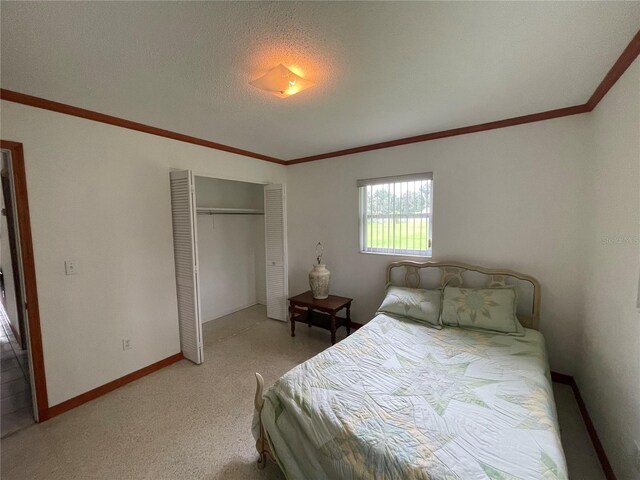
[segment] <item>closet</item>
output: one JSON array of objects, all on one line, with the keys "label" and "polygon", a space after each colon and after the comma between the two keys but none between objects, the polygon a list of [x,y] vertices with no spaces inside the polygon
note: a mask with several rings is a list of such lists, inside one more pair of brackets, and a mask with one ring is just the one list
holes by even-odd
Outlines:
[{"label": "closet", "polygon": [[181,347],[184,357],[198,364],[204,362],[203,353],[202,324],[259,303],[267,305],[267,317],[286,321],[287,278],[286,257],[286,219],[284,185],[263,184],[194,175],[192,171],[178,170],[170,172],[171,198],[178,311]]}]

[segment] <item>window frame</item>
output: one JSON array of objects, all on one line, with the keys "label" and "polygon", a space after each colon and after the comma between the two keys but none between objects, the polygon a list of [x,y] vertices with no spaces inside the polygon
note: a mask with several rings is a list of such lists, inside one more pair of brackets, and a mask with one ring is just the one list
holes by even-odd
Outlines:
[{"label": "window frame", "polygon": [[[357,180],[359,207],[359,252],[367,254],[397,256],[407,256],[427,258],[432,258],[433,254],[433,172],[426,172],[424,173]],[[399,214],[393,213],[388,215],[378,214],[382,217],[393,219],[394,230],[391,236],[394,241],[394,248],[369,247],[367,244],[368,240],[367,221],[370,216],[367,215],[367,207],[370,200],[367,195],[368,187],[376,185],[392,185],[394,198],[396,198],[396,184],[410,182],[412,181],[430,181],[431,185],[427,208],[428,212],[424,214]],[[396,218],[408,218],[412,215],[416,218],[426,218],[428,222],[427,240],[428,244],[428,249],[399,249],[395,247],[395,232]]]}]

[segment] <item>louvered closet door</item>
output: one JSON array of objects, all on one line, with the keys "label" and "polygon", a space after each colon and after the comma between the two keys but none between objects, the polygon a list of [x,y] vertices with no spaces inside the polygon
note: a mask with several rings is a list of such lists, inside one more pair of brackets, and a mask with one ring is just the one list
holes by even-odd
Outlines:
[{"label": "louvered closet door", "polygon": [[286,222],[285,190],[283,185],[272,184],[265,186],[265,237],[266,261],[267,317],[287,322],[287,300],[288,290],[287,267]]},{"label": "louvered closet door", "polygon": [[181,347],[184,357],[197,364],[203,363],[202,338],[202,330],[200,318],[200,307],[199,296],[197,240],[195,209],[195,191],[192,171],[171,171],[170,176],[174,247],[179,325]]}]

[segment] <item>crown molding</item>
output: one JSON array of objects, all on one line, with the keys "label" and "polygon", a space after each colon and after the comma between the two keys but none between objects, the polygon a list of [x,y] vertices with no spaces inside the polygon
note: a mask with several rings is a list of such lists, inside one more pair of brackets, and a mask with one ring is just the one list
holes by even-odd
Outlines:
[{"label": "crown molding", "polygon": [[640,31],[638,31],[603,79],[589,99],[583,104],[572,106],[506,119],[403,138],[288,160],[281,159],[198,138],[89,110],[38,97],[0,88],[0,99],[70,115],[86,119],[206,147],[282,165],[292,165],[381,149],[474,133],[591,112],[640,54]]},{"label": "crown molding", "polygon": [[631,65],[640,54],[640,30],[639,30],[617,60],[586,103],[589,107],[589,111],[593,110],[618,80]]},{"label": "crown molding", "polygon": [[204,139],[199,138],[152,126],[82,108],[30,95],[0,88],[0,99],[82,118],[102,123],[142,132],[183,142],[253,158],[282,165],[286,164],[283,160]]},{"label": "crown molding", "polygon": [[435,132],[378,143],[361,146],[312,156],[299,158],[288,161],[286,165],[290,165],[337,157],[381,149],[445,138],[507,127],[584,113],[589,111],[585,103],[581,105],[568,107],[491,122]]}]

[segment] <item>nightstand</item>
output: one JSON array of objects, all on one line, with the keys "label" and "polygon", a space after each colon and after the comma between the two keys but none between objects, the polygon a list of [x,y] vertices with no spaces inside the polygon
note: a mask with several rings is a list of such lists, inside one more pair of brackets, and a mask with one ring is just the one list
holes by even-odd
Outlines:
[{"label": "nightstand", "polygon": [[[299,295],[289,298],[289,311],[291,326],[291,336],[295,338],[295,322],[306,323],[309,327],[314,326],[331,331],[331,343],[335,345],[336,329],[344,325],[349,336],[351,328],[350,310],[352,299],[350,298],[333,295],[329,295],[327,299],[314,299],[311,290]],[[346,317],[338,317],[337,314],[341,309],[346,309]]]}]

